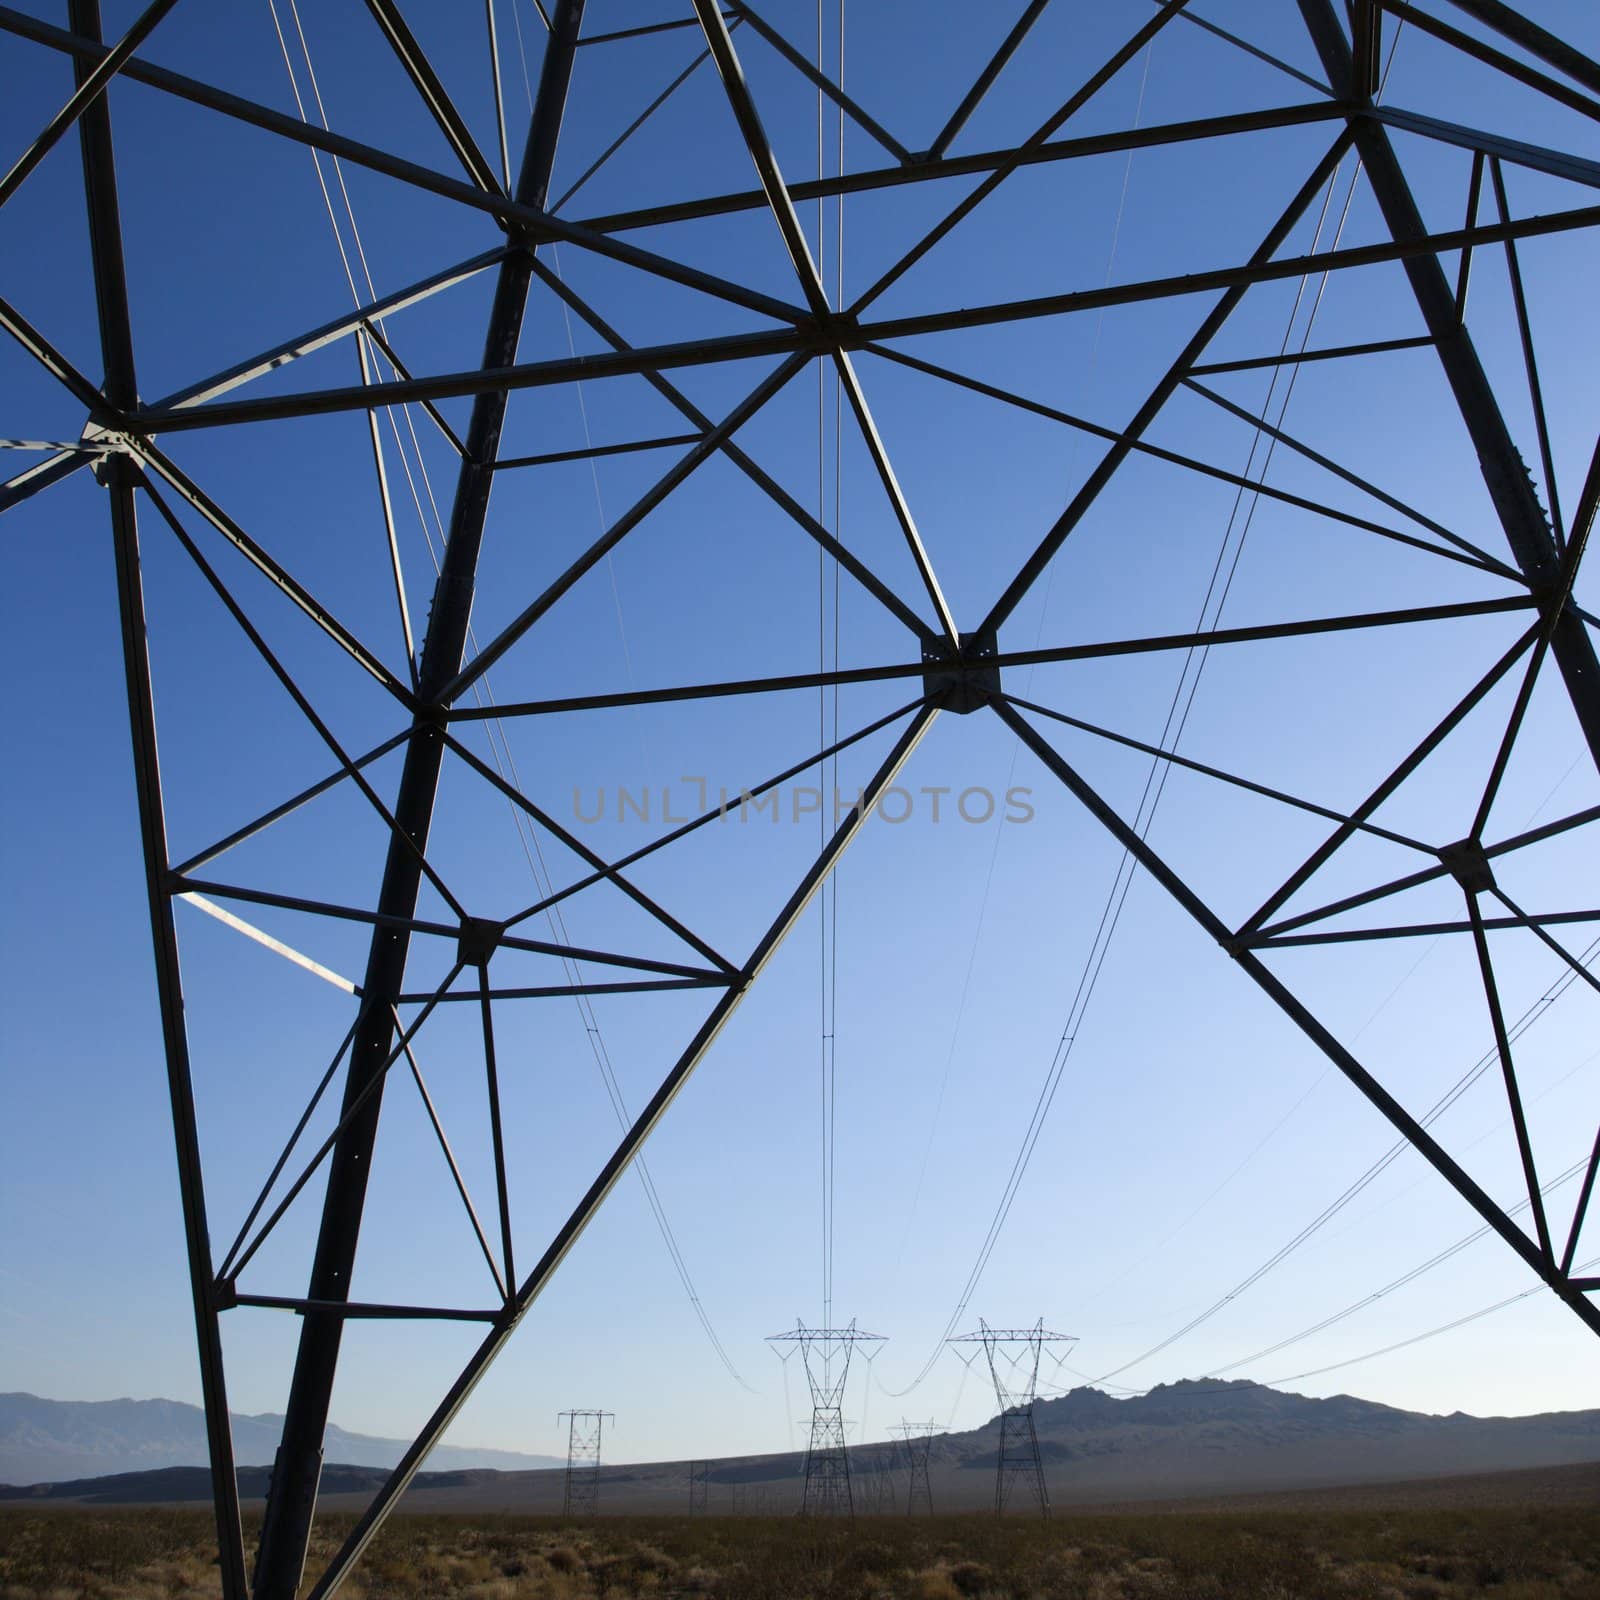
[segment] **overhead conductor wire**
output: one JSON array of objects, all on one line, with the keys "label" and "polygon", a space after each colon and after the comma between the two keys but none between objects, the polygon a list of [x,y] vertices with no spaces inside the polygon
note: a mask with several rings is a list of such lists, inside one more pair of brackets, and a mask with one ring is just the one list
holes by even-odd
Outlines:
[{"label": "overhead conductor wire", "polygon": [[[1412,1147],[1404,1137],[1392,1145],[1323,1210],[1223,1296],[1171,1334],[1134,1357],[1093,1380],[1095,1384],[1113,1378],[1165,1350],[1216,1315],[1292,1255]],[[1418,1122],[1426,1129],[1456,1103],[1466,1091],[1499,1062],[1498,1047],[1493,1047],[1439,1097]],[[1577,971],[1569,967],[1536,999],[1507,1030],[1508,1042],[1514,1042],[1538,1021],[1577,979]],[[1600,955],[1600,939],[1595,940],[1578,960],[1586,970]]]},{"label": "overhead conductor wire", "polygon": [[[925,1185],[928,1168],[966,1012],[979,949],[987,915],[1004,830],[996,828],[951,1033],[915,1185],[896,1255],[894,1271],[898,1273]],[[1109,285],[1117,257],[1133,162],[1132,150],[1126,160],[1111,235],[1103,284]],[[1080,397],[1088,392],[1097,364],[1105,311],[1096,313],[1094,331],[1080,386]],[[1040,646],[1046,626],[1056,570],[1053,565],[1047,569],[1033,647]],[[1133,127],[1141,125],[1152,48],[1146,46]],[[1006,787],[1009,793],[1021,754],[1021,739],[1013,737]],[[897,1399],[911,1392],[925,1377],[942,1347],[942,1341],[923,1371],[906,1390],[884,1391]],[[1074,432],[1068,456],[1068,471],[1074,467],[1083,436]],[[1036,668],[1029,666],[1027,681],[1030,689]],[[953,1319],[945,1335],[954,1330]]]},{"label": "overhead conductor wire", "polygon": [[[1199,1398],[1209,1394],[1234,1393],[1242,1388],[1273,1389],[1289,1383],[1301,1382],[1385,1356],[1453,1331],[1542,1293],[1550,1292],[1550,1286],[1543,1281],[1439,1325],[1383,1346],[1315,1368],[1260,1381],[1244,1380],[1219,1383],[1215,1389],[1185,1389],[1188,1397]],[[1572,1269],[1574,1276],[1584,1276],[1600,1265],[1600,1255],[1579,1263]],[[1124,1391],[1127,1398],[1154,1392],[1150,1389],[1136,1390],[1120,1385],[1109,1385]],[[1088,1380],[1097,1385],[1102,1380]]]},{"label": "overhead conductor wire", "polygon": [[[1345,1320],[1349,1317],[1378,1303],[1397,1290],[1408,1285],[1492,1232],[1491,1225],[1483,1224],[1470,1233],[1409,1269],[1380,1288],[1350,1303],[1315,1323],[1250,1355],[1210,1369],[1206,1376],[1218,1377],[1296,1344]],[[1569,968],[1522,1017],[1508,1033],[1513,1040],[1546,1013],[1555,1000],[1578,976],[1577,970]],[[1563,1186],[1588,1167],[1590,1157],[1583,1157],[1541,1186],[1541,1195],[1548,1195]],[[1066,1369],[1087,1382],[1117,1390],[1130,1397],[1151,1392],[1150,1386],[1139,1388],[1110,1381],[1108,1377],[1094,1378],[1073,1368]],[[1535,1100],[1544,1098],[1600,1057],[1600,1050],[1595,1050],[1542,1090]],[[1496,1060],[1495,1052],[1491,1052],[1462,1079],[1441,1104],[1451,1102]],[[1401,1346],[1390,1347],[1307,1373],[1255,1385],[1259,1387],[1315,1375],[1379,1355]],[[1339,1200],[1316,1219],[1315,1227],[1319,1228],[1366,1186],[1359,1179]],[[1511,1119],[1507,1114],[1464,1147],[1471,1149],[1504,1128]],[[1600,956],[1600,939],[1596,939],[1579,959],[1578,965],[1587,970]],[[1408,1147],[1407,1141],[1400,1141],[1369,1174],[1374,1175]],[[1518,1295],[1461,1320],[1469,1321],[1528,1296]],[[1531,1202],[1525,1198],[1507,1208],[1506,1216],[1515,1216],[1531,1208]],[[1235,1384],[1226,1384],[1217,1390],[1200,1392],[1218,1392]],[[1575,1268],[1574,1275],[1580,1275],[1587,1268]],[[1408,1338],[1402,1345],[1417,1342]]]}]

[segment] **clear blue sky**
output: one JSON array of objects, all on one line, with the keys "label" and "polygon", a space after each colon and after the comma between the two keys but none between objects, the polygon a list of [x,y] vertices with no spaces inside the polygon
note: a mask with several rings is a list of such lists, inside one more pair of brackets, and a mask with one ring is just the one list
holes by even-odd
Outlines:
[{"label": "clear blue sky", "polygon": [[[4,518],[12,779],[5,787],[2,1385],[67,1398],[198,1396],[135,817],[105,497],[83,473]],[[1031,789],[1031,822],[873,821],[837,878],[836,1312],[890,1339],[848,1409],[869,1438],[903,1414],[976,1423],[986,1397],[948,1354],[904,1400],[960,1295],[1067,1021],[1121,853],[994,717],[942,717],[901,782]],[[1144,875],[1135,880],[1024,1183],[965,1320],[1049,1323],[1081,1337],[1071,1366],[1092,1377],[1119,1368],[1240,1282],[1392,1144],[1393,1131]],[[650,1142],[649,1165],[707,1312],[752,1389],[733,1385],[703,1338],[634,1178],[623,1181],[456,1425],[456,1442],[549,1451],[562,1407],[613,1409],[619,1459],[784,1447],[804,1406],[761,1340],[820,1309],[820,912],[812,907]],[[348,308],[350,296],[308,153],[130,82],[112,93],[141,395],[154,399]],[[813,669],[819,649],[817,549],[720,459],[703,467],[493,671],[499,701]],[[1243,260],[1329,143],[1332,124],[1023,170],[880,300],[881,316],[1088,287]],[[1354,805],[1517,635],[1514,617],[1214,651],[1183,734],[1183,752],[1336,807]],[[866,354],[858,370],[959,625],[977,620],[1100,456],[1099,443]],[[148,510],[144,554],[170,836],[178,860],[326,772],[329,758]],[[214,1242],[223,1249],[353,1013],[349,998],[182,904],[177,907]],[[164,447],[393,666],[404,671],[364,416],[173,434]],[[660,823],[616,819],[616,786],[741,788],[817,748],[815,691],[507,723],[525,790],[564,821],[605,787],[611,814],[581,833],[607,856],[638,847]],[[1123,472],[1001,635],[1009,649],[1192,628],[1234,509],[1230,487],[1146,460]],[[1131,1386],[1212,1372],[1341,1308],[1473,1230],[1476,1217],[1415,1155],[1404,1154],[1305,1248],[1196,1332],[1120,1376]],[[1275,954],[1273,966],[1419,1114],[1493,1045],[1468,941],[1454,937]],[[1305,368],[1285,426],[1499,557],[1505,545],[1428,351]],[[545,999],[498,1013],[520,1257],[530,1261],[610,1148],[616,1127],[576,1005]],[[1600,1405],[1594,1339],[1542,1294],[1435,1342],[1294,1386],[1439,1411],[1518,1412]],[[1119,427],[1206,313],[1208,296],[905,341],[905,350]],[[1499,580],[1261,500],[1222,617],[1235,624],[1506,594]],[[489,1283],[413,1090],[397,1077],[387,1099],[355,1291],[366,1299],[476,1300]],[[668,467],[669,450],[504,475],[496,484],[474,616],[486,640]],[[846,87],[913,149],[929,142],[1016,9],[854,6],[847,15]],[[637,880],[741,960],[818,846],[815,818],[714,826],[639,868]],[[0,291],[91,375],[100,373],[76,144],[66,141],[0,213]],[[1174,771],[1150,837],[1227,918],[1242,919],[1322,836],[1321,823]],[[1174,23],[1067,126],[1070,134],[1311,100],[1312,90],[1191,27]],[[1593,447],[1593,238],[1570,233],[1522,245],[1562,504],[1571,510]],[[577,218],[754,183],[716,78],[707,65],[561,212]],[[302,8],[332,126],[448,171],[451,162],[360,5]],[[224,880],[358,904],[375,894],[384,835],[358,799],[335,794],[204,869]],[[954,148],[977,151],[1023,138],[1146,17],[1141,4],[1083,8],[1057,0]],[[1532,1285],[1509,1251],[1486,1240],[1341,1325],[1234,1375],[1271,1380],[1357,1356]],[[418,1426],[476,1340],[469,1330],[412,1326],[352,1329],[332,1414],[346,1428],[397,1435]],[[1574,984],[1517,1048],[1542,1176],[1586,1155],[1600,1106],[1595,993]],[[1399,42],[1387,102],[1592,154],[1593,126],[1408,32]],[[559,195],[698,50],[692,31],[582,51],[551,194]],[[371,276],[382,293],[495,244],[489,220],[346,167]],[[145,54],[286,111],[294,105],[266,0],[175,8]],[[457,770],[435,813],[438,867],[475,912],[504,916],[537,898],[505,803]],[[393,705],[213,540],[202,542],[353,751],[397,729]],[[507,455],[680,432],[681,420],[638,378],[516,394]],[[1497,838],[1600,800],[1557,680],[1545,673],[1489,829]],[[1006,688],[1139,739],[1159,739],[1181,661],[1148,656],[1008,672]],[[564,249],[559,270],[635,344],[761,327],[753,314]],[[1438,844],[1464,833],[1516,685],[1505,684],[1379,816]],[[481,1208],[493,1209],[471,1007],[451,1007],[418,1036],[418,1053]],[[624,1096],[638,1107],[704,1014],[693,995],[598,999],[593,1009]],[[848,300],[971,189],[969,177],[849,200],[842,215]],[[798,299],[771,217],[754,212],[637,235],[646,247]],[[818,501],[818,379],[805,372],[741,432],[740,443],[810,508]],[[414,372],[476,365],[490,292],[487,275],[389,320],[388,332]],[[1398,266],[1336,274],[1316,306],[1313,346],[1420,332]],[[846,418],[838,532],[915,605],[920,595],[880,488]],[[1522,1193],[1503,1095],[1491,1071],[1438,1123],[1438,1135],[1499,1200]],[[1537,462],[1502,254],[1482,252],[1469,319],[1529,463]],[[735,34],[787,178],[817,171],[813,91],[745,29]],[[480,15],[406,8],[485,150],[497,145]],[[64,59],[11,38],[0,44],[0,161],[8,165],[71,90]],[[234,1409],[280,1409],[298,1323],[241,1310],[225,1319]],[[77,405],[8,341],[0,347],[0,436],[75,439]],[[1525,857],[1502,880],[1530,908],[1594,906],[1594,848],[1583,831]],[[1308,325],[1292,281],[1253,289],[1207,358],[1265,355]],[[566,908],[572,942],[674,958],[682,949],[618,896],[593,890]],[[1183,394],[1149,437],[1239,472],[1251,457],[1251,428]],[[1428,222],[1458,227],[1470,157],[1396,135]],[[845,665],[905,659],[904,632],[846,579],[836,646]],[[352,925],[236,907],[330,968],[359,979],[365,944]],[[246,1274],[257,1293],[302,1294],[315,1186]],[[1315,72],[1293,8],[1210,0],[1202,13]],[[1060,749],[1131,816],[1149,763],[1061,728]],[[1494,939],[1507,1013],[1520,1017],[1562,970],[1529,934]],[[407,584],[419,630],[432,581],[427,543],[390,435],[386,443]],[[1372,500],[1280,449],[1268,482],[1403,527]],[[1321,874],[1304,907],[1415,865],[1412,853],[1374,843]],[[520,358],[600,348],[536,287]],[[682,390],[716,416],[754,387],[770,362],[685,372]],[[356,381],[344,343],[251,386],[264,394]],[[1589,190],[1508,168],[1518,212],[1592,204]],[[844,689],[838,726],[856,729],[915,692],[893,684]],[[510,4],[498,8],[512,124],[528,109]],[[415,412],[429,482],[447,509],[450,452]],[[812,53],[813,8],[774,0],[763,14]],[[1594,52],[1596,19],[1575,2],[1537,13]],[[1459,895],[1432,888],[1393,905],[1420,919],[1457,914]],[[678,14],[593,0],[590,30]],[[824,516],[833,525],[833,384],[823,384]],[[847,791],[884,755],[891,729],[840,763]],[[1341,242],[1383,237],[1359,184]],[[1240,406],[1267,401],[1265,373],[1214,380]],[[419,942],[413,986],[437,983],[449,950]],[[506,981],[553,982],[539,958],[502,957]],[[821,252],[832,284],[838,212],[829,204]],[[1334,184],[1326,245],[1352,179],[1348,159]],[[516,0],[535,76],[540,23]],[[845,166],[880,163],[851,126]],[[107,3],[108,37],[139,8]],[[1318,206],[1285,248],[1309,249]],[[558,882],[573,858],[545,842]]]}]

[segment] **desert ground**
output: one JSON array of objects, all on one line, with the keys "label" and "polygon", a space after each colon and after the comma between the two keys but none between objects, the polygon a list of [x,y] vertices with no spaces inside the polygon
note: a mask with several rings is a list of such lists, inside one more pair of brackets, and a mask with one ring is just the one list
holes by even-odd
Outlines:
[{"label": "desert ground", "polygon": [[[362,1600],[619,1600],[700,1595],[715,1600],[1259,1600],[1437,1600],[1474,1594],[1516,1600],[1600,1596],[1600,1467],[1590,1466],[1118,1509],[1058,1507],[1050,1520],[986,1515],[862,1516],[853,1522],[758,1515],[601,1516],[584,1523],[534,1515],[405,1513],[387,1525],[345,1592]],[[218,1593],[208,1516],[196,1507],[107,1508],[22,1503],[0,1510],[0,1600],[207,1600]],[[323,1519],[313,1557],[329,1554],[351,1519],[341,1511]]]}]

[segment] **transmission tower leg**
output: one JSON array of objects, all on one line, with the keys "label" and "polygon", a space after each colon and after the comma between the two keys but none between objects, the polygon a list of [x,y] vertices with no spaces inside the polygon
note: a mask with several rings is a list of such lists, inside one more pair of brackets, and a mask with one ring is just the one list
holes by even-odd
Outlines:
[{"label": "transmission tower leg", "polygon": [[1048,1493],[1042,1465],[1042,1459],[1037,1438],[1033,1409],[1031,1404],[1026,1413],[1026,1428],[1029,1454],[1032,1468],[1033,1487],[1041,1518],[1048,1520],[1050,1512]]},{"label": "transmission tower leg", "polygon": [[213,1277],[187,1039],[183,1016],[183,994],[171,899],[164,887],[166,836],[151,697],[132,468],[119,457],[108,462],[118,588],[139,808],[170,1101],[178,1158],[181,1196],[212,1478],[212,1493],[219,1543],[219,1567],[224,1600],[242,1600],[248,1594],[240,1508],[227,1401],[219,1317],[210,1286]]},{"label": "transmission tower leg", "polygon": [[1020,1482],[1028,1496],[1033,1499],[1042,1517],[1049,1517],[1049,1504],[1032,1410],[1029,1406],[1002,1413],[995,1493],[995,1514],[1003,1515],[1014,1494],[1014,1486]]},{"label": "transmission tower leg", "polygon": [[838,1407],[819,1406],[814,1409],[810,1444],[808,1449],[802,1507],[802,1515],[854,1515],[852,1487],[842,1414]]},{"label": "transmission tower leg", "polygon": [[[405,925],[414,915],[443,757],[443,738],[429,720],[464,659],[473,588],[508,393],[480,394],[473,406],[444,555],[422,653],[419,693],[423,705],[407,747],[394,813],[398,829],[390,841],[378,904],[381,925],[374,935],[363,982],[364,1010],[353,1043],[341,1116],[361,1105],[332,1152],[308,1299],[327,1303],[348,1299],[381,1103],[383,1074],[392,1044],[395,1004],[401,991],[410,940]],[[322,1463],[322,1445],[343,1330],[338,1312],[306,1312],[258,1554],[254,1588],[256,1600],[294,1600],[303,1572]],[[559,0],[554,13],[516,196],[523,205],[544,205],[583,9],[583,0]],[[485,345],[484,367],[502,368],[514,362],[532,275],[530,252],[518,249],[500,267]]]},{"label": "transmission tower leg", "polygon": [[[1600,661],[1582,619],[1565,605],[1564,558],[1468,332],[1458,314],[1454,296],[1437,255],[1417,252],[1404,258],[1404,270],[1475,450],[1488,491],[1516,562],[1551,623],[1550,647],[1596,766],[1600,769]],[[1352,134],[1375,198],[1394,239],[1404,246],[1425,237],[1427,230],[1383,124],[1358,112],[1350,118]],[[1332,86],[1347,86],[1357,103],[1369,101],[1374,84],[1359,81],[1355,56],[1338,20],[1332,0],[1299,0],[1301,11]]]},{"label": "transmission tower leg", "polygon": [[[168,1085],[212,1479],[220,1584],[224,1600],[243,1600],[247,1590],[241,1521],[193,1093],[178,948],[167,884],[169,860],[150,671],[135,494],[136,470],[121,456],[111,456],[103,470],[110,501],[118,602],[135,782]],[[102,94],[81,112],[79,131],[106,396],[115,406],[131,410],[138,400],[108,97]],[[69,0],[69,23],[74,34],[98,42],[103,38],[99,0]],[[81,88],[91,69],[88,61],[74,60],[75,82]]]},{"label": "transmission tower leg", "polygon": [[915,1516],[920,1509],[931,1516],[932,1510],[928,1465],[928,1454],[921,1441],[911,1440],[908,1444],[908,1489],[907,1516]]}]

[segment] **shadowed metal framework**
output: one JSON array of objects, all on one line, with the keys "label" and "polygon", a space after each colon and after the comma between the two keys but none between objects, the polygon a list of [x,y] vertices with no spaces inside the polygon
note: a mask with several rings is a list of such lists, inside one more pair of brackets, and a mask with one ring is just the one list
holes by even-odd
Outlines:
[{"label": "shadowed metal framework", "polygon": [[[1496,976],[1495,939],[1515,929],[1537,940],[1592,990],[1600,984],[1563,934],[1600,916],[1582,905],[1523,907],[1502,884],[1513,857],[1595,823],[1595,807],[1504,837],[1487,827],[1540,677],[1557,675],[1575,714],[1579,753],[1600,761],[1600,684],[1590,616],[1573,596],[1600,495],[1600,451],[1565,516],[1559,504],[1527,306],[1514,296],[1534,428],[1519,442],[1463,315],[1471,265],[1493,246],[1518,286],[1518,242],[1596,228],[1600,204],[1521,214],[1508,198],[1507,171],[1600,188],[1600,161],[1378,100],[1383,49],[1400,24],[1562,110],[1600,121],[1600,64],[1499,0],[1298,0],[1320,71],[1303,72],[1173,0],[1128,9],[1125,39],[1030,136],[1005,149],[965,150],[960,134],[1047,9],[1031,0],[926,149],[905,145],[752,4],[698,0],[665,19],[587,32],[583,0],[551,5],[524,138],[487,157],[395,0],[365,4],[454,164],[438,169],[147,60],[177,0],[151,2],[119,40],[103,38],[98,0],[69,0],[65,28],[0,6],[10,72],[49,54],[70,60],[77,88],[0,181],[3,206],[69,133],[80,143],[103,373],[88,376],[22,308],[0,298],[0,327],[83,408],[79,440],[31,446],[41,458],[0,486],[5,510],[88,467],[104,490],[110,520],[139,814],[226,1599],[290,1600],[302,1578],[343,1331],[353,1319],[445,1318],[482,1324],[482,1341],[310,1593],[323,1600],[340,1582],[939,716],[995,715],[1246,977],[1310,1039],[1587,1327],[1600,1332],[1599,1281],[1574,1264],[1600,1158],[1597,1139],[1570,1216],[1552,1216],[1541,1188]],[[894,732],[887,754],[751,947],[726,955],[628,877],[631,866],[713,821],[713,807],[624,859],[606,860],[467,746],[475,688],[613,550],[713,457],[729,463],[766,497],[775,524],[806,538],[904,632],[904,652],[873,664],[500,704],[506,721],[871,683],[904,683],[910,703],[755,784],[759,796],[877,733]],[[376,174],[500,229],[502,243],[290,336],[161,400],[139,394],[108,87],[121,80]],[[1515,623],[1515,641],[1353,809],[1301,797],[1015,694],[1015,668],[1444,625],[1489,616]],[[1017,644],[1007,625],[1111,483],[1151,459],[1293,506],[1339,529],[1399,544],[1482,581],[1483,597],[1168,633]],[[878,299],[1023,168],[1199,142],[1222,153],[1243,136],[1322,129],[1324,149],[1265,234],[1231,259],[1152,279],[879,314]],[[459,468],[426,628],[413,633],[397,559],[375,581],[398,590],[406,653],[371,647],[204,487],[205,470],[181,465],[184,436],[355,413],[370,419],[385,519],[395,537],[377,432],[381,414],[414,403],[444,432]],[[218,1259],[208,1226],[174,906],[179,898],[346,989],[352,1021],[316,1095],[343,1073],[336,1125],[305,1162],[290,1140],[231,1249]],[[1479,465],[1493,515],[1475,535],[1443,524],[1279,428],[1272,437],[1384,508],[1368,515],[1249,479],[1145,438],[1180,392],[1238,411],[1207,379],[1232,370],[1362,361],[1399,348],[1432,353]],[[140,518],[180,549],[330,752],[330,774],[187,861],[170,859],[147,641]],[[1503,1208],[1269,963],[1271,952],[1422,935],[1467,939],[1475,953],[1527,1186],[1526,1203]],[[494,1024],[504,1007],[554,996],[705,990],[705,1018],[562,1224],[518,1265],[509,1224]],[[438,1011],[463,1000],[480,1012],[499,1224],[483,1227],[451,1163],[497,1291],[483,1306],[363,1303],[349,1292],[386,1082],[397,1066],[423,1086],[414,1046]],[[1101,450],[1093,469],[980,616],[955,614],[884,443],[857,359],[865,354],[1079,433]],[[576,59],[625,39],[697,29],[755,173],[755,186],[572,220],[549,193]],[[1211,905],[1064,751],[1068,731],[1130,750],[1330,824],[1323,842],[1242,922]],[[1190,337],[1124,426],[1080,418],[907,349],[924,336],[1188,298],[1205,300]],[[681,451],[655,484],[492,636],[473,646],[469,624],[491,488],[502,470],[649,449]],[[916,581],[910,594],[805,508],[737,437],[783,388],[818,360],[828,367],[881,486]],[[486,919],[456,899],[434,862],[429,831],[443,771],[471,770],[585,864],[581,875],[511,921]],[[1160,34],[1201,29],[1295,79],[1302,99],[1198,119],[1074,134],[1067,123]],[[1218,362],[1207,351],[1254,286],[1398,262],[1421,320],[1417,334]],[[332,790],[354,791],[389,832],[384,872],[365,905],[309,899],[203,875],[221,854]],[[247,1568],[228,1422],[221,1319],[238,1307],[278,1308],[302,1319],[286,1423],[252,1583]],[[979,181],[850,304],[833,304],[796,206],[823,197],[873,198],[961,177]],[[513,394],[624,375],[642,378],[684,421],[675,434],[502,459],[500,437]],[[208,546],[255,573],[393,703],[393,732],[371,750],[346,750],[315,684],[276,655]],[[874,148],[873,163],[811,182],[784,179],[741,56],[760,41],[829,101]],[[1509,715],[1466,834],[1420,839],[1377,820],[1385,804],[1500,684],[1515,686]],[[736,331],[634,346],[552,268],[556,245],[717,305]],[[618,890],[695,954],[675,963],[531,939],[516,930],[534,912],[597,885]],[[792,293],[778,295],[640,244],[711,219],[767,212],[792,268]],[[414,373],[403,361],[399,313],[485,274],[494,284],[480,364],[465,370]],[[1374,243],[1284,254],[1343,157],[1357,155],[1388,235]],[[298,1195],[322,1182],[321,1225],[302,1295],[254,1293],[240,1277]],[[359,983],[342,980],[244,918],[251,905],[370,927],[370,953]],[[1292,913],[1287,906],[1330,861],[1373,839],[1412,853],[1414,870]],[[1471,166],[1461,226],[1428,227],[1401,149],[1463,151]],[[534,286],[555,296],[602,347],[594,353],[525,356],[518,343]],[[671,375],[756,359],[776,364],[723,416],[707,415]],[[521,953],[608,966],[613,979],[515,988],[496,981],[496,966]],[[362,381],[297,389],[267,376],[334,346],[354,347]],[[1460,890],[1454,918],[1351,924],[1424,884]],[[454,944],[445,982],[411,992],[407,964],[417,941]],[[418,915],[425,888],[451,908],[449,921]],[[471,418],[458,433],[440,408],[464,398]],[[397,753],[397,782],[368,776]]]},{"label": "shadowed metal framework", "polygon": [[929,1470],[934,1435],[944,1430],[937,1421],[917,1422],[901,1422],[890,1430],[900,1438],[907,1471],[907,1515],[932,1515],[933,1507]]},{"label": "shadowed metal framework", "polygon": [[563,1515],[570,1517],[593,1517],[598,1510],[603,1434],[606,1421],[614,1419],[614,1414],[602,1410],[586,1409],[563,1412],[558,1417],[558,1424],[564,1418],[568,1424],[568,1448],[564,1482]]},{"label": "shadowed metal framework", "polygon": [[1049,1499],[1033,1413],[1039,1386],[1039,1368],[1046,1346],[1072,1346],[1077,1338],[1045,1329],[1042,1318],[1031,1328],[993,1328],[980,1319],[978,1330],[950,1339],[953,1346],[972,1345],[982,1349],[996,1396],[998,1435],[996,1462],[995,1512],[1002,1516],[1019,1496],[1030,1500],[1041,1517],[1049,1517]]},{"label": "shadowed metal framework", "polygon": [[858,1347],[866,1347],[869,1358],[883,1342],[883,1336],[858,1329],[853,1321],[846,1327],[809,1327],[798,1320],[795,1329],[769,1338],[769,1343],[799,1350],[812,1401],[801,1508],[802,1515],[853,1516],[856,1508],[843,1405],[852,1359]]}]

